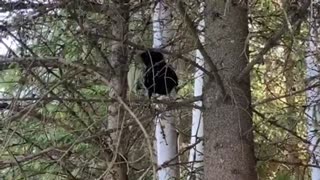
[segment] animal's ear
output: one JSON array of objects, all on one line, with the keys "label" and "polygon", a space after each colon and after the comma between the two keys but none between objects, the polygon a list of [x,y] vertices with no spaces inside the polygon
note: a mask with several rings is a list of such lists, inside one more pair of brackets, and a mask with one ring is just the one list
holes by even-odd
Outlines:
[{"label": "animal's ear", "polygon": [[146,52],[145,51],[142,51],[138,52],[138,53],[135,57],[135,58],[140,65],[142,63],[147,66],[149,63],[150,65],[150,60],[146,59],[149,57],[146,56]]},{"label": "animal's ear", "polygon": [[148,51],[146,51],[140,54],[140,58],[145,65],[151,64],[150,56]]}]

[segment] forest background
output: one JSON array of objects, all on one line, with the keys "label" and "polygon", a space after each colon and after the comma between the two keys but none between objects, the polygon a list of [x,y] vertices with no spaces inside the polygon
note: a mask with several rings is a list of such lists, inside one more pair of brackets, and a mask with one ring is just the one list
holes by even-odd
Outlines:
[{"label": "forest background", "polygon": [[[166,168],[178,168],[178,179],[265,179],[288,180],[319,179],[318,121],[320,117],[319,99],[318,33],[320,2],[305,0],[254,0],[250,1],[198,0],[177,1],[121,0],[43,0],[0,0],[0,42],[1,46],[0,67],[0,179],[154,179],[156,172]],[[138,54],[154,45],[154,13],[158,3],[170,11],[170,21],[166,28],[170,30],[171,38],[163,44],[160,49],[169,64],[173,66],[179,76],[179,91],[176,99],[150,100],[136,88],[142,66]],[[154,118],[166,111],[174,114],[175,130],[178,135],[175,163],[167,162],[157,166],[151,151],[155,137]],[[195,144],[191,143],[192,115],[194,108],[203,112],[204,136],[199,135]],[[199,143],[204,143],[203,161],[190,161],[189,152]],[[204,79],[203,87],[195,87],[195,70],[202,70]],[[196,49],[200,52],[204,62],[204,67],[196,61]],[[203,96],[194,96],[195,88],[203,88]],[[155,110],[150,109],[150,104],[164,106]],[[203,19],[206,24],[201,28],[196,28]],[[203,100],[203,107],[194,103]],[[198,163],[200,168],[191,168]],[[204,11],[200,10],[204,3]]]}]

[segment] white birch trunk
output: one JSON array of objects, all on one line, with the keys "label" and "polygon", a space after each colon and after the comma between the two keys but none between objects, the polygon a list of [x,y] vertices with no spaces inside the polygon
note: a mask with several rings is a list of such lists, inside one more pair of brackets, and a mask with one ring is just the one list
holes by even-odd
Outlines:
[{"label": "white birch trunk", "polygon": [[[203,170],[201,174],[200,168],[204,167],[203,166],[203,152],[204,148],[203,141],[199,142],[200,139],[203,138],[203,118],[201,110],[194,108],[192,113],[192,124],[191,135],[190,146],[194,146],[193,147],[190,151],[189,158],[189,162],[191,162],[190,172],[191,172],[190,176],[187,178],[190,180],[194,180],[203,179],[203,175],[202,177],[203,172]],[[200,96],[202,95],[203,85],[203,73],[200,69],[196,69],[196,71],[194,75],[195,80],[194,87],[194,95],[195,97]],[[204,60],[202,55],[199,50],[196,50],[196,63],[201,66],[203,67],[204,63]],[[204,28],[205,24],[203,18],[199,23],[198,27],[197,27],[200,31]],[[201,42],[204,43],[205,38],[203,33],[199,35],[199,37]],[[197,107],[202,107],[202,101],[198,101],[194,103]],[[199,11],[203,13],[203,3],[201,3]]]},{"label": "white birch trunk", "polygon": [[[158,172],[158,179],[161,180],[174,179],[178,179],[178,169],[176,166],[172,166],[166,167],[167,163],[171,164],[175,164],[178,162],[177,159],[177,134],[175,126],[173,112],[166,112],[161,114],[155,118],[156,128],[155,134],[156,138],[155,148],[156,150],[157,164],[160,169]],[[169,31],[170,25],[171,15],[169,7],[167,7],[163,0],[159,0],[154,12],[153,21],[153,48],[160,48],[168,42],[172,36],[170,30]]]},{"label": "white birch trunk", "polygon": [[[310,143],[309,149],[310,153],[310,164],[318,166],[320,162],[319,135],[320,109],[320,103],[319,105],[320,97],[320,92],[319,88],[314,88],[306,91],[307,97],[307,107],[306,112],[307,120],[308,136]],[[316,41],[318,40],[318,24],[319,24],[311,13],[310,20],[310,33],[308,42],[307,47],[306,68],[307,68],[306,73],[307,79],[314,77],[319,76],[319,68],[318,66],[319,62],[317,58],[317,52],[318,50]],[[312,180],[320,180],[320,169],[316,167],[311,167],[311,174]],[[311,86],[318,81],[318,77],[313,80],[309,81],[308,86]],[[312,5],[311,7],[311,12],[313,12]],[[319,12],[314,12],[317,14]]]}]

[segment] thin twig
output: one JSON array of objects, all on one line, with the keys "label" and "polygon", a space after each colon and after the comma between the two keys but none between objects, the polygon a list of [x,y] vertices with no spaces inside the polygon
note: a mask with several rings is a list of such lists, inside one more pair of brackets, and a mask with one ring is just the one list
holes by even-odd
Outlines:
[{"label": "thin twig", "polygon": [[[250,73],[250,72],[254,66],[255,65],[263,62],[263,56],[267,53],[274,47],[278,44],[277,43],[289,28],[288,25],[290,23],[285,22],[281,28],[274,34],[273,34],[265,44],[258,54],[255,59],[250,62],[241,72],[237,78],[236,77],[237,82],[241,82],[246,75]],[[304,17],[304,15],[308,12],[308,8],[310,4],[310,0],[306,0],[306,1],[303,5],[298,11],[293,13],[290,17],[291,25],[292,28],[296,28],[301,22]]]}]

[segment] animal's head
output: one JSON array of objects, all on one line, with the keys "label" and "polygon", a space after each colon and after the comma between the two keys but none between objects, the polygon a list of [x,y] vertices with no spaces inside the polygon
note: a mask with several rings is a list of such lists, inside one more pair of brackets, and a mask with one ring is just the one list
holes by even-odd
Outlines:
[{"label": "animal's head", "polygon": [[149,67],[164,60],[164,57],[162,53],[160,52],[158,52],[154,50],[148,50],[140,54],[140,56],[144,64],[148,67]]}]

